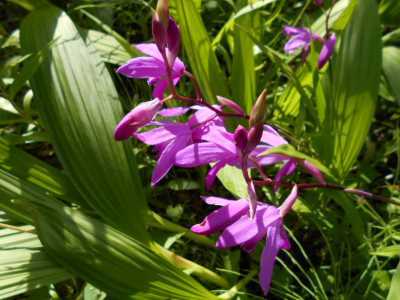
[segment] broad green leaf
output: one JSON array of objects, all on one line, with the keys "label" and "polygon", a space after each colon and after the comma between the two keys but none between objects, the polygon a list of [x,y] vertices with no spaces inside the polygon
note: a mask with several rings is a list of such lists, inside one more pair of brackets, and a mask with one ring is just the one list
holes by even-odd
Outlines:
[{"label": "broad green leaf", "polygon": [[238,198],[247,198],[248,196],[247,184],[241,170],[238,168],[231,166],[226,166],[218,172],[218,178],[227,190],[231,193]]},{"label": "broad green leaf", "polygon": [[[35,234],[29,233],[18,232],[8,229],[0,230],[0,299],[8,299],[13,296],[24,293],[48,285],[59,282],[71,277],[69,273],[59,267],[49,260],[47,256],[43,251],[42,245]],[[21,229],[27,229],[33,227],[21,227]]]},{"label": "broad green leaf", "polygon": [[400,299],[400,264],[399,264],[392,279],[391,286],[390,288],[389,293],[386,299],[389,300],[396,300]]},{"label": "broad green leaf", "polygon": [[372,255],[387,257],[395,257],[400,255],[400,245],[392,245],[394,246],[390,246],[383,248],[379,249],[376,251],[371,252]]},{"label": "broad green leaf", "polygon": [[225,76],[220,67],[211,45],[210,40],[200,15],[196,9],[193,0],[174,0],[176,5],[177,14],[181,30],[184,48],[189,59],[190,65],[198,81],[204,97],[208,101],[215,103],[216,101],[216,95],[224,96],[228,95],[226,80]]},{"label": "broad green leaf", "polygon": [[42,5],[46,4],[49,2],[46,0],[8,0],[8,1],[16,4],[28,10],[32,10],[41,6]]},{"label": "broad green leaf", "polygon": [[372,0],[360,1],[354,12],[351,22],[345,31],[341,39],[339,52],[332,67],[332,72],[326,73],[324,80],[324,91],[326,102],[326,108],[325,119],[322,125],[321,136],[318,146],[321,156],[327,165],[332,165],[339,176],[344,177],[349,171],[357,157],[365,141],[374,114],[378,91],[381,66],[381,46],[380,27],[376,1]]},{"label": "broad green leaf", "polygon": [[384,47],[383,50],[383,72],[388,82],[392,92],[396,99],[400,102],[400,48],[394,47]]},{"label": "broad green leaf", "polygon": [[280,146],[274,147],[264,152],[259,155],[261,157],[266,156],[272,154],[279,154],[302,160],[306,160],[314,165],[321,171],[325,174],[331,177],[333,177],[333,176],[329,169],[316,159],[313,158],[303,153],[298,151],[292,146],[288,144],[285,144]]},{"label": "broad green leaf", "polygon": [[31,81],[32,89],[38,100],[38,111],[55,145],[56,151],[69,177],[84,200],[88,203],[109,223],[141,240],[145,240],[147,236],[144,224],[144,219],[147,208],[135,161],[129,143],[118,143],[113,138],[113,130],[123,115],[117,92],[107,69],[94,48],[87,46],[69,17],[57,8],[48,6],[32,12],[24,21],[21,28],[21,46],[26,52],[34,53],[50,42],[54,43],[45,59],[38,69]]},{"label": "broad green leaf", "polygon": [[123,47],[121,45],[112,35],[104,33],[99,31],[93,30],[89,30],[84,33],[85,39],[87,44],[89,45],[93,44],[99,54],[103,60],[105,62],[113,64],[120,65],[125,63],[132,58],[131,54]]},{"label": "broad green leaf", "polygon": [[72,201],[79,204],[84,204],[80,196],[76,191],[70,180],[62,171],[58,170],[53,167],[15,147],[10,145],[4,138],[0,138],[0,169],[4,170],[31,183],[41,187],[57,197],[69,202]]},{"label": "broad green leaf", "polygon": [[73,274],[77,274],[103,291],[120,299],[127,299],[130,295],[135,299],[217,299],[212,294],[190,277],[179,270],[138,240],[124,234],[96,219],[87,216],[78,211],[60,205],[50,208],[43,205],[34,205],[37,212],[37,230],[40,238],[45,247],[46,251],[53,260],[60,264]]},{"label": "broad green leaf", "polygon": [[234,31],[234,39],[233,60],[231,81],[232,93],[232,98],[237,102],[249,113],[250,113],[253,103],[256,99],[256,81],[255,72],[254,49],[254,43],[245,31],[239,29],[242,27],[250,29],[252,28],[256,18],[253,16],[247,15],[235,21],[235,25],[240,27]]}]

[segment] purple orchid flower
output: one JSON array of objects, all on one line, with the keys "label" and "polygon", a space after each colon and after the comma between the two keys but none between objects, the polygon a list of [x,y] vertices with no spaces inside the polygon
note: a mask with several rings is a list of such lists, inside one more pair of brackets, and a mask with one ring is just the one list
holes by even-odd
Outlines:
[{"label": "purple orchid flower", "polygon": [[[194,106],[192,109],[197,109],[197,112],[193,114],[187,123],[159,122],[153,122],[148,124],[157,127],[148,131],[142,133],[138,133],[134,136],[145,144],[155,146],[159,153],[159,158],[156,166],[153,172],[151,181],[153,186],[157,184],[169,171],[175,163],[177,153],[189,145],[195,143],[200,142],[218,127],[223,128],[223,120],[213,111],[207,108]],[[159,114],[163,116],[177,116],[186,112],[189,108],[174,108],[161,111]]]},{"label": "purple orchid flower", "polygon": [[284,49],[285,53],[291,54],[295,53],[298,49],[302,49],[302,57],[304,62],[309,54],[310,50],[310,45],[312,41],[317,41],[323,44],[322,49],[319,56],[318,65],[320,70],[329,60],[333,54],[335,48],[336,42],[336,36],[334,33],[330,34],[328,38],[325,39],[316,34],[312,34],[310,30],[306,28],[298,28],[289,26],[285,26],[284,29],[285,34],[290,37],[289,41],[285,44]]},{"label": "purple orchid flower", "polygon": [[308,56],[310,49],[310,45],[313,40],[320,40],[319,36],[310,32],[307,28],[299,28],[288,26],[284,26],[284,33],[289,37],[290,37],[289,41],[285,44],[284,49],[285,53],[291,54],[295,53],[298,49],[302,49],[303,58],[306,58]]},{"label": "purple orchid flower", "polygon": [[[206,177],[206,187],[210,188],[214,182],[218,173],[224,166],[229,165],[242,168],[243,158],[242,154],[244,145],[247,141],[244,137],[243,130],[238,130],[236,135],[229,132],[223,127],[214,127],[201,137],[204,142],[191,144],[177,153],[175,165],[181,167],[190,168],[215,163],[209,171]],[[248,159],[247,167],[252,168],[256,167],[254,160],[260,165],[270,165],[286,159],[284,156],[272,154],[261,158],[257,158],[258,155],[266,151],[272,147],[278,146],[286,142],[271,126],[265,125],[260,144],[254,147],[251,152],[246,155]]]},{"label": "purple orchid flower", "polygon": [[336,40],[336,36],[333,32],[327,39],[325,39],[322,49],[320,53],[318,64],[319,69],[323,68],[324,65],[328,62],[330,58],[333,54],[335,47],[337,39]]},{"label": "purple orchid flower", "polygon": [[162,107],[162,103],[157,97],[156,99],[142,103],[137,106],[122,119],[116,127],[114,134],[115,140],[123,140],[127,139],[133,135],[137,130],[153,120],[154,117],[157,113]]},{"label": "purple orchid flower", "polygon": [[[117,69],[117,72],[127,77],[132,78],[148,79],[148,85],[154,85],[153,97],[156,98],[163,99],[165,91],[168,87],[167,71],[163,57],[156,44],[150,43],[145,43],[143,44],[139,44],[135,46],[137,49],[148,56],[134,58],[129,61]],[[184,74],[185,70],[185,65],[177,56],[173,61],[172,68],[171,66],[173,84],[176,85]]]},{"label": "purple orchid flower", "polygon": [[261,257],[259,279],[260,285],[265,295],[268,293],[272,278],[273,269],[277,255],[280,249],[290,249],[290,243],[283,225],[283,217],[288,213],[298,197],[298,189],[296,184],[289,195],[279,208],[274,206],[259,202],[257,206],[254,218],[249,218],[248,214],[249,208],[249,202],[245,199],[231,200],[215,197],[207,197],[203,198],[206,203],[212,205],[223,206],[207,216],[200,224],[195,225],[190,229],[195,233],[203,235],[209,235],[222,230],[222,233],[217,240],[216,247],[224,249],[239,246],[244,250],[248,252],[253,252],[259,242],[266,236],[266,245],[262,253]]}]

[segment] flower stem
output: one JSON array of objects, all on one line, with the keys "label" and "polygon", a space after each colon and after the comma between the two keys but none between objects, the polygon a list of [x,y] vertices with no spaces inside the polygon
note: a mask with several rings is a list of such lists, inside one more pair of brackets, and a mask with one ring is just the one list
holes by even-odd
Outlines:
[{"label": "flower stem", "polygon": [[[382,202],[386,203],[390,203],[395,205],[400,206],[400,202],[394,200],[390,198],[374,194],[360,189],[356,189],[350,188],[340,185],[329,183],[301,183],[297,185],[299,190],[320,189],[327,189],[336,190],[348,193],[357,195],[365,198]],[[271,179],[267,180],[258,180],[254,182],[258,186],[273,186],[275,182]],[[288,188],[292,188],[295,184],[287,183],[282,183],[281,185]]]},{"label": "flower stem", "polygon": [[223,294],[218,297],[218,298],[227,300],[231,299],[242,289],[250,282],[257,273],[257,271],[256,270],[252,270],[240,281],[229,290]]}]

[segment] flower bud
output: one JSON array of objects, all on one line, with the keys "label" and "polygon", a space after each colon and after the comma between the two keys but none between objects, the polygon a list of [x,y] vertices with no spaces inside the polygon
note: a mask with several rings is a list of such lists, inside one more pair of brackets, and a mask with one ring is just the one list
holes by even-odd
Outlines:
[{"label": "flower bud", "polygon": [[234,138],[236,145],[242,152],[245,151],[248,142],[247,138],[248,134],[247,129],[241,125],[239,125],[236,129],[234,133]]},{"label": "flower bud", "polygon": [[314,1],[315,5],[319,6],[323,6],[324,2],[324,0],[316,0]]},{"label": "flower bud", "polygon": [[251,128],[257,125],[263,124],[266,117],[267,107],[267,91],[263,90],[252,109],[250,116],[249,123],[249,127]]},{"label": "flower bud", "polygon": [[225,107],[227,107],[233,111],[239,114],[244,116],[245,114],[245,113],[241,106],[239,105],[235,102],[231,100],[224,97],[218,96],[217,95],[217,99],[220,104]]},{"label": "flower bud", "polygon": [[252,151],[260,142],[263,135],[263,133],[264,127],[262,123],[251,128],[250,129],[247,136],[248,141],[246,150],[248,153]]},{"label": "flower bud", "polygon": [[160,20],[157,14],[157,13],[153,16],[152,23],[152,32],[154,41],[158,48],[161,53],[165,53],[165,50],[167,46],[167,30],[166,28]]},{"label": "flower bud", "polygon": [[144,102],[140,104],[136,107],[123,118],[117,126],[114,132],[114,138],[117,140],[122,140],[127,139],[133,135],[137,130],[148,123],[152,121],[157,112],[162,108],[162,102],[157,98],[150,101]]},{"label": "flower bud", "polygon": [[169,25],[169,1],[167,0],[158,0],[155,14],[157,15],[158,19],[162,24],[166,30],[168,30],[167,29]]},{"label": "flower bud", "polygon": [[319,69],[323,68],[324,66],[329,60],[333,54],[335,49],[336,41],[337,41],[336,36],[333,32],[327,39],[325,39],[322,49],[320,53],[318,64]]},{"label": "flower bud", "polygon": [[180,49],[181,41],[180,30],[174,19],[171,16],[169,19],[169,23],[167,31],[167,49],[168,47],[167,55],[168,61],[172,67],[172,64],[173,66],[175,60],[178,55]]}]

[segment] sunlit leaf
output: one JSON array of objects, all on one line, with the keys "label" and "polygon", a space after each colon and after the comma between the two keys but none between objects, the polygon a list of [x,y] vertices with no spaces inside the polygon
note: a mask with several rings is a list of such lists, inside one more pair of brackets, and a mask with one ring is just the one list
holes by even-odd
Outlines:
[{"label": "sunlit leaf", "polygon": [[318,145],[322,157],[326,164],[332,164],[339,175],[343,177],[349,172],[363,145],[373,118],[377,98],[381,65],[381,49],[380,26],[376,2],[372,0],[360,1],[354,12],[351,22],[345,31],[341,39],[339,52],[332,66],[332,72],[326,73],[324,80],[324,89],[326,101],[326,112],[320,141]]},{"label": "sunlit leaf", "polygon": [[200,15],[196,9],[193,0],[174,0],[176,5],[177,13],[182,34],[183,42],[184,47],[194,74],[198,80],[202,91],[207,101],[216,103],[216,95],[224,96],[228,95],[225,75],[223,74],[211,45],[210,40]]},{"label": "sunlit leaf", "polygon": [[383,71],[385,76],[396,99],[400,102],[400,48],[394,47],[384,47],[383,50]]},{"label": "sunlit leaf", "polygon": [[67,15],[55,7],[48,6],[32,12],[22,24],[21,33],[21,46],[26,52],[34,53],[54,40],[54,45],[49,49],[49,53],[31,80],[32,88],[38,99],[38,107],[40,115],[55,145],[57,154],[76,188],[85,200],[108,222],[140,239],[146,239],[144,220],[146,212],[146,204],[135,161],[129,148],[129,144],[117,143],[113,138],[113,131],[122,116],[122,111],[117,92],[107,69],[94,48],[87,47],[75,26]]}]

